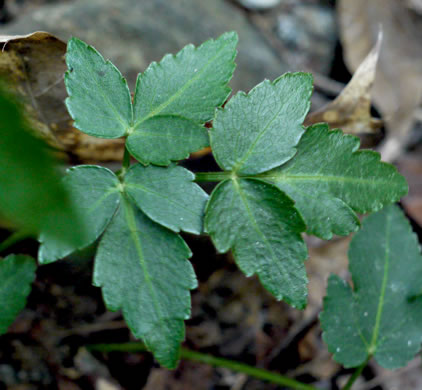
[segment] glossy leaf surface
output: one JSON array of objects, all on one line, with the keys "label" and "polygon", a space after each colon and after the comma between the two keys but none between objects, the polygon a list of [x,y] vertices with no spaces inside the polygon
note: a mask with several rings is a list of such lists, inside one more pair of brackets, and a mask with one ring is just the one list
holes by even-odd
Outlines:
[{"label": "glossy leaf surface", "polygon": [[186,260],[191,256],[191,252],[180,236],[153,222],[124,198],[117,213],[101,240],[95,260],[94,284],[101,287],[107,307],[112,310],[122,309],[124,317],[135,336],[141,339],[162,365],[169,368],[175,368],[179,355],[180,343],[184,338],[184,320],[190,316],[190,289],[196,288],[196,280],[192,265]]},{"label": "glossy leaf surface", "polygon": [[203,220],[204,210],[208,195],[195,183],[193,183],[194,175],[189,171],[182,167],[173,165],[167,168],[153,166],[145,167],[140,164],[137,164],[132,166],[125,176],[125,191],[133,200],[138,207],[154,221],[176,232],[181,230],[199,235],[203,229]]},{"label": "glossy leaf surface", "polygon": [[67,190],[75,211],[84,222],[85,226],[89,227],[87,233],[77,246],[65,242],[63,243],[41,234],[40,240],[41,244],[38,256],[40,263],[45,264],[61,259],[65,257],[78,249],[82,249],[95,241],[103,232],[113,216],[118,206],[120,199],[119,186],[119,182],[115,174],[106,168],[86,165],[87,166],[79,166],[69,169],[63,181]]},{"label": "glossy leaf surface", "polygon": [[381,211],[366,218],[361,229],[354,237],[350,245],[349,260],[353,283],[353,288],[337,276],[330,276],[323,312],[320,317],[324,339],[335,360],[347,367],[359,366],[369,357],[373,356],[378,363],[388,369],[403,367],[411,360],[420,349],[422,340],[422,301],[421,296],[422,258],[416,237],[401,210],[395,206],[388,206]]},{"label": "glossy leaf surface", "polygon": [[166,55],[159,63],[153,62],[144,73],[140,74],[137,81],[134,100],[134,124],[127,141],[127,146],[133,156],[143,163],[153,163],[159,165],[167,165],[172,161],[186,158],[188,154],[208,145],[208,132],[202,125],[213,118],[215,109],[223,104],[231,91],[228,85],[235,67],[234,60],[236,53],[237,33],[226,33],[217,39],[207,41],[197,48],[192,45],[187,46],[175,55]]},{"label": "glossy leaf surface", "polygon": [[302,123],[309,109],[312,90],[312,75],[304,73],[287,73],[273,82],[266,80],[258,85],[247,94],[240,92],[233,97],[224,108],[218,111],[210,134],[213,153],[220,167],[224,170],[244,174],[257,174],[278,166],[292,158],[296,152],[296,146],[304,130]]},{"label": "glossy leaf surface", "polygon": [[209,142],[208,132],[206,128],[189,119],[177,116],[165,115],[167,116],[155,116],[147,120],[138,126],[136,131],[131,134],[128,138],[127,143],[128,150],[139,161],[145,165],[151,163],[161,166],[168,166],[171,162],[188,158],[190,153],[208,146]]},{"label": "glossy leaf surface", "polygon": [[66,58],[68,70],[65,76],[65,82],[69,97],[65,100],[69,112],[74,121],[74,126],[86,134],[102,138],[119,138],[126,134],[132,123],[132,108],[130,92],[126,81],[119,71],[110,61],[106,61],[95,49],[77,38],[72,38],[68,43]]},{"label": "glossy leaf surface", "polygon": [[7,332],[8,328],[13,322],[15,318],[24,307],[26,303],[26,299],[31,290],[31,285],[35,278],[36,265],[34,259],[28,256],[20,255],[10,255],[0,261],[0,335]]},{"label": "glossy leaf surface", "polygon": [[360,142],[357,137],[345,135],[339,130],[330,131],[326,124],[318,124],[308,128],[297,147],[298,151],[294,158],[284,165],[262,175],[295,200],[296,207],[303,216],[308,227],[308,233],[313,234],[325,239],[330,239],[333,234],[346,235],[359,229],[359,221],[354,211],[361,213],[366,213],[379,210],[385,205],[397,201],[408,192],[408,188],[405,178],[399,174],[394,166],[380,161],[380,155],[375,152],[366,150],[358,151]]},{"label": "glossy leaf surface", "polygon": [[300,234],[306,229],[302,219],[294,207],[293,201],[272,185],[256,180],[245,180],[228,180],[221,183],[213,192],[207,207],[205,222],[205,229],[210,235],[218,251],[222,254],[232,248],[236,262],[242,271],[248,276],[257,274],[265,287],[279,300],[283,299],[294,307],[302,308],[306,305],[307,289],[307,280],[304,262],[307,256],[306,246]]}]

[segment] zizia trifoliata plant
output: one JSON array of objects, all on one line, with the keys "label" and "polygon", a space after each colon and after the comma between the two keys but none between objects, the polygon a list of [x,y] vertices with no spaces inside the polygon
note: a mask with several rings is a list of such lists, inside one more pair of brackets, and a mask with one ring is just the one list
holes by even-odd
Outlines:
[{"label": "zizia trifoliata plant", "polygon": [[[105,60],[94,48],[74,37],[69,41],[66,58],[68,69],[64,80],[69,96],[65,102],[76,128],[94,137],[126,139],[122,168],[117,172],[95,165],[77,166],[69,169],[63,181],[73,204],[89,229],[78,244],[58,240],[42,231],[40,235],[39,263],[47,265],[97,241],[93,281],[102,290],[105,303],[110,310],[121,310],[133,334],[141,340],[163,366],[172,368],[177,365],[181,343],[185,337],[184,322],[190,315],[190,291],[198,285],[190,261],[191,252],[179,233],[209,234],[218,252],[223,253],[231,250],[240,269],[248,276],[256,274],[264,286],[274,297],[300,309],[305,307],[307,300],[307,278],[304,263],[308,255],[303,236],[305,232],[324,239],[337,235],[345,236],[360,229],[360,222],[356,214],[374,212],[398,200],[408,192],[407,183],[394,166],[380,161],[379,154],[370,150],[359,151],[359,139],[320,123],[304,129],[303,122],[309,110],[312,91],[312,76],[307,73],[288,73],[272,81],[265,80],[248,93],[238,92],[223,106],[231,92],[229,85],[235,66],[237,34],[227,33],[198,47],[188,45],[175,55],[166,55],[159,63],[153,62],[137,79],[133,101],[126,80],[111,62]],[[209,145],[221,171],[193,173],[177,164],[190,154]],[[331,291],[341,285],[336,279],[331,279],[323,319],[326,340],[332,351],[344,347],[344,339],[336,339],[337,330],[328,318],[339,309],[338,296],[330,302]],[[349,360],[336,353],[335,358],[349,366],[357,365],[368,356],[376,355],[381,341],[377,339]],[[218,183],[210,196],[196,183],[205,181]],[[384,335],[378,321],[376,334]],[[139,162],[131,165],[131,156]]]}]

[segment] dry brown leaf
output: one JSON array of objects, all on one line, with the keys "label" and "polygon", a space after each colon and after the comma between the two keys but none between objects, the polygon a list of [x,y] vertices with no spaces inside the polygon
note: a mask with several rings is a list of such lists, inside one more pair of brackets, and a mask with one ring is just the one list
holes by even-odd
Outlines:
[{"label": "dry brown leaf", "polygon": [[378,39],[376,44],[357,69],[353,77],[337,98],[323,107],[307,116],[304,124],[308,126],[315,123],[326,122],[333,128],[341,128],[345,133],[355,134],[374,133],[382,126],[382,122],[378,119],[372,117],[370,112],[371,108],[371,91],[374,81],[376,72],[376,68],[382,41],[382,33],[379,33]]},{"label": "dry brown leaf", "polygon": [[[348,275],[348,258],[347,253],[350,241],[350,237],[345,237],[336,239],[329,241],[324,241],[315,239],[319,244],[318,246],[308,240],[309,259],[306,263],[306,268],[309,279],[308,292],[308,304],[303,313],[304,318],[308,318],[319,312],[322,306],[323,297],[326,295],[326,286],[329,275],[334,273],[344,278]],[[312,241],[315,237],[310,237]]]},{"label": "dry brown leaf", "polygon": [[[395,160],[407,141],[408,135],[414,121],[414,113],[422,99],[422,17],[413,9],[408,7],[409,2],[405,2],[394,0],[340,0],[338,4],[338,14],[340,23],[340,32],[346,63],[351,71],[356,70],[376,41],[378,31],[381,24],[384,33],[383,48],[380,54],[373,92],[374,101],[386,124],[388,134],[386,142],[382,147],[383,160]],[[421,2],[414,0],[413,6]]]},{"label": "dry brown leaf", "polygon": [[64,83],[64,75],[66,68],[64,56],[66,51],[66,43],[46,32],[35,32],[29,35],[15,36],[0,36],[0,76],[9,83],[14,92],[22,99],[33,129],[51,145],[59,150],[76,155],[82,162],[122,160],[124,140],[103,140],[86,135],[72,127],[72,121],[65,106],[64,101],[67,95]]},{"label": "dry brown leaf", "polygon": [[409,194],[401,200],[405,208],[405,209],[420,226],[422,226],[422,153],[422,147],[410,153],[408,153],[400,158],[397,163],[399,171],[405,176],[409,184]]}]

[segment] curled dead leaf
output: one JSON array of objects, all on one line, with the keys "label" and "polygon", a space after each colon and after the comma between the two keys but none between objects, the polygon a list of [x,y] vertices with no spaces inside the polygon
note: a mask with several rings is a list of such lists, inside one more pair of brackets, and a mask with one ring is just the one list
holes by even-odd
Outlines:
[{"label": "curled dead leaf", "polygon": [[308,115],[304,124],[308,126],[315,123],[326,122],[333,128],[341,128],[345,133],[356,134],[374,133],[378,131],[383,124],[380,120],[371,116],[371,91],[374,81],[376,73],[376,68],[382,41],[382,34],[380,31],[377,42],[370,52],[358,68],[350,81],[336,99],[314,112]]},{"label": "curled dead leaf", "polygon": [[66,44],[54,36],[46,32],[35,32],[29,35],[13,36],[0,36],[0,77],[4,79],[16,95],[22,100],[32,128],[53,147],[65,153],[76,155],[81,162],[122,160],[124,140],[107,140],[99,139],[83,134],[72,126],[72,120],[67,111],[64,101],[67,95],[64,83],[64,74],[66,70],[65,58]]},{"label": "curled dead leaf", "polygon": [[382,26],[384,37],[383,48],[379,58],[377,72],[373,89],[374,102],[381,114],[386,126],[387,132],[386,140],[381,149],[383,160],[391,161],[397,158],[407,141],[409,133],[413,126],[415,111],[422,100],[422,15],[417,12],[417,6],[421,4],[419,0],[400,1],[394,0],[339,0],[338,5],[338,12],[340,28],[340,34],[346,63],[351,71],[356,70],[377,39],[378,26]]}]

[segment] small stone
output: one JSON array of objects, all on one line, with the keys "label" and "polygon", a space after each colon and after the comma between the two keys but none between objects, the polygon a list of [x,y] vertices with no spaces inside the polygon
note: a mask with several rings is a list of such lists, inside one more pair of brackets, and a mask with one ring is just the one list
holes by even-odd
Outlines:
[{"label": "small stone", "polygon": [[1,364],[0,367],[0,377],[3,384],[7,386],[13,386],[17,384],[18,383],[17,381],[16,374],[12,366],[7,364]]},{"label": "small stone", "polygon": [[230,3],[223,0],[202,1],[192,0],[89,0],[74,0],[76,1],[47,5],[19,16],[14,22],[0,28],[0,35],[8,35],[23,34],[38,30],[48,31],[66,41],[70,36],[75,36],[94,46],[104,57],[111,60],[128,80],[130,87],[134,88],[136,78],[139,72],[144,71],[151,61],[158,61],[167,53],[176,53],[190,42],[197,45],[211,38],[216,38],[226,31],[236,31],[239,35],[238,54],[236,58],[237,67],[231,85],[234,91],[250,89],[265,78],[274,79],[289,70],[289,66],[278,57],[272,48],[250,24],[245,15]]},{"label": "small stone", "polygon": [[264,10],[273,8],[279,4],[281,0],[237,0],[240,4],[246,8],[253,10]]},{"label": "small stone", "polygon": [[294,62],[299,65],[304,65],[306,68],[326,74],[330,69],[332,63],[337,37],[337,33],[334,10],[330,7],[314,5],[299,4],[286,7],[282,13],[278,15],[277,24],[277,35],[282,40],[285,47],[290,50],[290,55],[294,58]]}]

